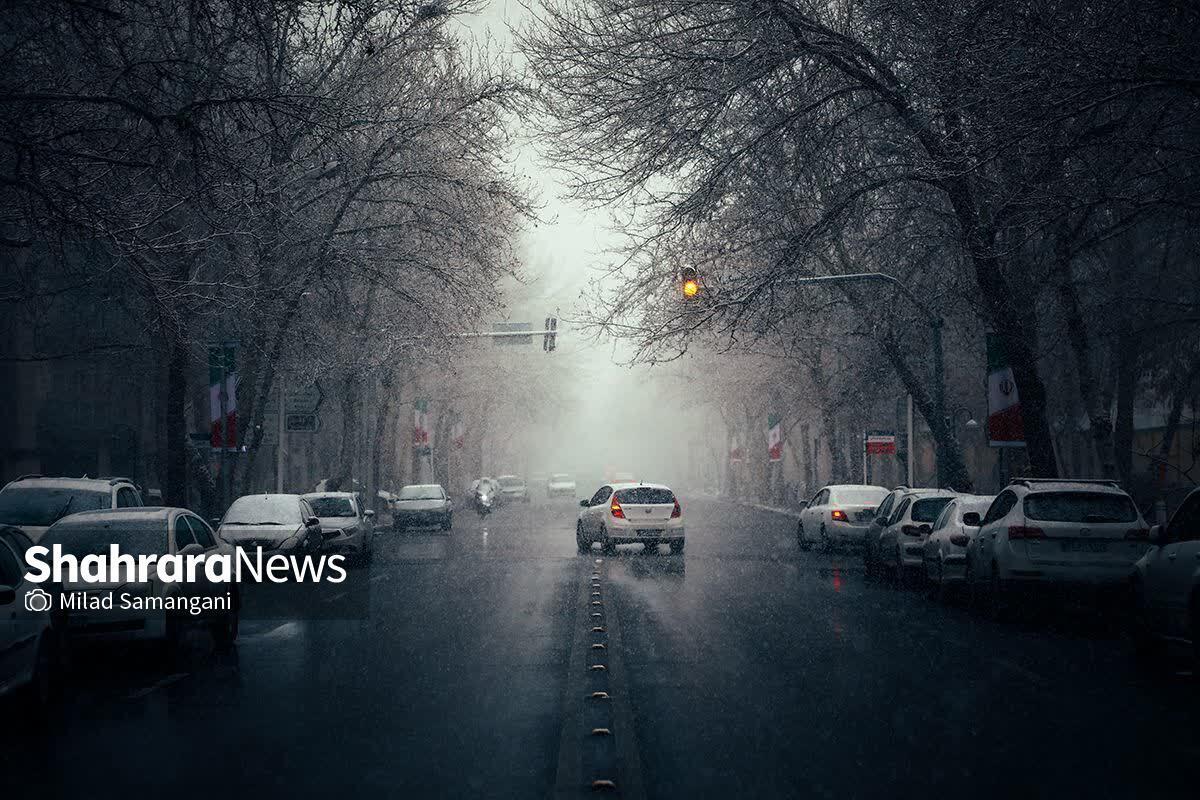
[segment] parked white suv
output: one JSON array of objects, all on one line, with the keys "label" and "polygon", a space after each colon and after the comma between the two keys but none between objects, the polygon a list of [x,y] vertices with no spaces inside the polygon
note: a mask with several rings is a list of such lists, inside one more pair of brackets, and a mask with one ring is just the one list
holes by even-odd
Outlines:
[{"label": "parked white suv", "polygon": [[975,601],[983,600],[992,617],[1002,615],[1017,589],[1120,590],[1126,586],[1134,564],[1149,549],[1147,525],[1130,497],[1114,481],[1055,480],[1018,478],[998,494],[982,520],[979,532],[968,544],[966,581]]},{"label": "parked white suv", "polygon": [[140,507],[144,505],[140,492],[134,482],[125,478],[73,478],[26,475],[8,483],[0,492],[0,524],[12,525],[21,529],[36,543],[50,526],[59,519],[73,513],[131,507]]},{"label": "parked white suv", "polygon": [[1190,647],[1194,663],[1193,673],[1200,676],[1200,488],[1189,494],[1166,526],[1155,526],[1150,533],[1150,549],[1135,565],[1133,576],[1134,601],[1136,611],[1133,635],[1139,658],[1155,661],[1164,654],[1165,645],[1174,644]]}]

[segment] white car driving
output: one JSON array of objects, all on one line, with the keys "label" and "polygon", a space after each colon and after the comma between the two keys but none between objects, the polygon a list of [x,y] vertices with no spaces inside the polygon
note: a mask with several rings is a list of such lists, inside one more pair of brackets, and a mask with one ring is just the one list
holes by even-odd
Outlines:
[{"label": "white car driving", "polygon": [[640,483],[614,483],[603,486],[589,499],[580,502],[581,509],[577,521],[576,538],[579,552],[587,552],[595,542],[600,544],[605,552],[614,553],[617,545],[630,544],[643,544],[647,553],[656,552],[659,544],[669,544],[672,553],[684,552],[685,536],[684,523],[680,503],[671,489],[665,485]]},{"label": "white car driving", "polygon": [[933,524],[931,532],[925,542],[923,556],[925,578],[932,586],[937,597],[944,598],[947,586],[964,583],[967,549],[970,541],[978,531],[981,520],[995,496],[959,495],[950,501]]},{"label": "white car driving", "polygon": [[1149,550],[1148,529],[1130,496],[1111,481],[1059,480],[1016,478],[997,496],[982,520],[981,529],[968,546],[966,582],[977,605],[979,600],[992,617],[1002,616],[1017,590],[1062,589],[1074,593],[1084,590],[1111,590],[1114,594],[1125,589],[1135,563]]},{"label": "white car driving", "polygon": [[576,482],[569,474],[563,473],[555,473],[551,475],[546,484],[547,498],[566,497],[574,498],[576,493]]},{"label": "white car driving", "polygon": [[813,543],[819,543],[824,551],[829,551],[838,545],[861,545],[865,534],[874,518],[875,510],[888,494],[888,490],[882,487],[870,485],[831,485],[823,488],[802,509],[797,529],[797,539],[800,550],[809,550]]}]

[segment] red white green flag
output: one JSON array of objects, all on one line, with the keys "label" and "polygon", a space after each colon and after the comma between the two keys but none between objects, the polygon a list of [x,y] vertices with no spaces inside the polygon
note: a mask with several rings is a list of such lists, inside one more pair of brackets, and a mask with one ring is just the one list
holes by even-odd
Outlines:
[{"label": "red white green flag", "polygon": [[776,415],[768,415],[767,422],[767,429],[766,433],[768,449],[768,458],[770,462],[778,462],[782,460],[782,456],[783,434],[781,424],[781,419]]},{"label": "red white green flag", "polygon": [[237,381],[235,348],[231,345],[209,346],[209,355],[210,445],[214,448],[236,448],[238,443],[237,434],[237,410],[236,395]]},{"label": "red white green flag", "polygon": [[413,445],[416,447],[428,447],[430,444],[430,436],[428,418],[428,401],[425,399],[417,399],[414,404],[414,414]]},{"label": "red white green flag", "polygon": [[731,441],[729,458],[731,463],[740,463],[743,459],[743,452],[736,436],[732,436]]},{"label": "red white green flag", "polygon": [[1024,446],[1023,422],[1017,386],[1001,340],[996,334],[988,333],[987,338],[987,357],[988,413],[987,428],[989,444],[993,446]]},{"label": "red white green flag", "polygon": [[462,449],[465,442],[465,427],[462,421],[460,420],[454,423],[451,430],[451,438],[454,449]]}]

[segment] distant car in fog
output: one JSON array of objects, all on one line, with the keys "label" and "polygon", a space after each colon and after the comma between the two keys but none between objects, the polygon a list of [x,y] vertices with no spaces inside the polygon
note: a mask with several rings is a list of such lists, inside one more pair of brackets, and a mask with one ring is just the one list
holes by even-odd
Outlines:
[{"label": "distant car in fog", "polygon": [[499,486],[500,493],[506,501],[529,503],[530,500],[525,480],[515,475],[499,475],[496,480]]},{"label": "distant car in fog", "polygon": [[357,494],[349,492],[306,493],[303,497],[309,503],[320,523],[323,539],[323,548],[326,552],[347,554],[362,562],[369,562],[373,554],[374,524],[375,511],[362,508],[361,498]]},{"label": "distant car in fog", "polygon": [[0,524],[12,525],[21,529],[36,543],[50,526],[67,515],[87,511],[144,506],[141,494],[133,481],[123,478],[74,478],[27,475],[10,482],[0,492]]},{"label": "distant car in fog", "polygon": [[319,552],[323,546],[323,536],[319,519],[309,502],[298,494],[260,494],[243,496],[234,501],[219,524],[218,534],[221,539],[232,545],[251,550],[259,546],[265,551],[276,551],[287,554],[311,554]]},{"label": "distant car in fog", "polygon": [[548,479],[546,485],[547,498],[566,497],[574,498],[576,494],[576,482],[569,474],[563,473],[554,473]]},{"label": "distant car in fog", "polygon": [[673,553],[683,553],[685,544],[685,533],[681,505],[671,489],[665,485],[649,484],[613,483],[604,485],[588,500],[580,501],[581,510],[577,522],[576,539],[579,552],[587,552],[594,543],[599,543],[606,552],[613,553],[618,544],[644,544],[648,553],[656,550],[660,543],[667,543]]},{"label": "distant car in fog", "polygon": [[875,510],[888,493],[885,488],[871,485],[832,485],[821,488],[803,508],[797,527],[797,538],[800,549],[809,550],[814,542],[821,544],[823,549],[829,550],[838,545],[861,545],[865,533],[874,517]]},{"label": "distant car in fog", "polygon": [[[396,497],[392,507],[393,527],[396,531],[403,531],[408,527],[422,525],[436,525],[446,532],[452,529],[452,502],[442,486],[437,484],[425,484],[421,485],[409,485],[402,488]],[[481,485],[488,479],[481,479]]]}]

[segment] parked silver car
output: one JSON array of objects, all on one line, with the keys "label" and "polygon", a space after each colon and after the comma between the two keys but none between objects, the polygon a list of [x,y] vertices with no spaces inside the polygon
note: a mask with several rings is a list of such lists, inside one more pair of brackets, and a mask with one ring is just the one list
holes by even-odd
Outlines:
[{"label": "parked silver car", "polygon": [[352,557],[362,563],[370,562],[373,554],[374,524],[375,511],[362,508],[361,498],[357,494],[348,492],[307,493],[302,497],[308,502],[319,521],[324,541],[323,548],[326,552],[343,554]]}]

